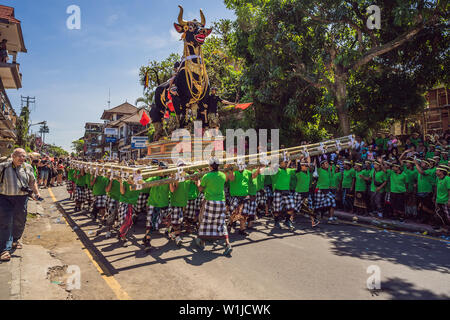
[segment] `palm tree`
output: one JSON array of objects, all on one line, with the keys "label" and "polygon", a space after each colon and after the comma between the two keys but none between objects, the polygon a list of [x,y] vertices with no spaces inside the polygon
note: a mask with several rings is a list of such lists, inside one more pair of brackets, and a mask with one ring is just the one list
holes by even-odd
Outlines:
[{"label": "palm tree", "polygon": [[150,107],[152,103],[153,98],[151,94],[151,96],[146,95],[143,97],[138,97],[140,98],[136,99],[135,104],[137,107],[141,107],[138,104],[140,103],[148,110]]}]

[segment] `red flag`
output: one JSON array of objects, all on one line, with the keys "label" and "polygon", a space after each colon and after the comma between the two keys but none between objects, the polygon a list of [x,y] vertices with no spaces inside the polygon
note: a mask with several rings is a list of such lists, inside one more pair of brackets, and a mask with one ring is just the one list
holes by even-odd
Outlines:
[{"label": "red flag", "polygon": [[167,110],[164,116],[165,119],[169,119],[170,117],[170,115],[168,111]]},{"label": "red flag", "polygon": [[149,76],[147,71],[145,74],[145,81],[144,88],[148,88],[149,84]]},{"label": "red flag", "polygon": [[144,126],[145,126],[150,123],[150,119],[145,111],[144,111],[141,118],[140,123]]},{"label": "red flag", "polygon": [[244,104],[240,104],[236,105],[236,107],[235,108],[244,110],[251,106],[253,103],[248,103]]}]

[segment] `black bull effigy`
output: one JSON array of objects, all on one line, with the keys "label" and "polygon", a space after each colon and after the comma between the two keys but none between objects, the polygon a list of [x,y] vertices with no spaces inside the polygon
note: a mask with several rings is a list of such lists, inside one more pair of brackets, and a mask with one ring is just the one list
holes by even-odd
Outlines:
[{"label": "black bull effigy", "polygon": [[[159,129],[165,113],[169,108],[169,103],[173,104],[175,108],[176,118],[179,124],[183,127],[189,119],[196,120],[198,115],[197,112],[200,107],[205,108],[209,94],[209,82],[201,47],[207,38],[212,33],[212,28],[205,28],[206,19],[201,9],[200,11],[201,21],[194,20],[190,21],[183,20],[183,8],[179,6],[180,10],[178,18],[178,23],[174,23],[175,30],[181,34],[181,38],[184,42],[183,56],[174,78],[156,88],[155,95],[155,110],[150,114],[153,124]],[[177,96],[171,93],[171,87],[177,87]],[[190,113],[190,117],[186,116]]]}]

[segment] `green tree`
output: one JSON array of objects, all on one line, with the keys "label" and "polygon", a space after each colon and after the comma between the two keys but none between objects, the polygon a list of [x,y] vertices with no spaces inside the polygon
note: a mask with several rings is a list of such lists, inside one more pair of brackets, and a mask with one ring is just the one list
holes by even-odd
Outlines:
[{"label": "green tree", "polygon": [[148,106],[150,105],[154,98],[155,89],[160,85],[169,80],[173,72],[173,68],[175,63],[181,61],[180,55],[173,53],[165,59],[161,61],[150,61],[148,65],[140,67],[139,78],[140,84],[145,87],[145,76],[147,73],[149,77],[148,88],[144,88],[144,95],[142,100],[139,99],[135,102],[144,102]]},{"label": "green tree", "polygon": [[76,140],[72,142],[72,149],[78,154],[84,150],[84,147],[85,141],[81,139],[80,140]]},{"label": "green tree", "polygon": [[[442,48],[448,41],[448,19],[444,18],[446,2],[414,0],[378,1],[382,17],[380,30],[370,30],[366,24],[368,17],[366,10],[374,1],[292,0],[224,0],[227,6],[235,10],[237,18],[235,54],[246,59],[248,67],[245,74],[249,82],[257,81],[255,98],[270,106],[269,100],[278,96],[273,92],[280,89],[280,81],[287,87],[293,82],[300,86],[301,90],[279,91],[278,106],[288,106],[282,111],[300,116],[299,107],[316,111],[318,121],[322,121],[327,114],[328,126],[338,119],[341,133],[349,135],[351,128],[351,115],[359,116],[360,112],[355,112],[366,102],[373,102],[377,99],[351,100],[359,93],[382,87],[384,92],[390,86],[376,82],[395,74],[407,84],[414,80],[420,82],[414,89],[423,91],[430,88],[431,84],[444,78],[444,64],[448,64],[448,46],[438,52],[435,48]],[[422,74],[421,78],[415,77],[417,70],[430,70],[429,74]],[[283,94],[293,97],[297,96],[298,101],[283,98]],[[368,71],[370,78],[371,87],[365,85]],[[387,105],[378,105],[379,110],[383,110]],[[282,112],[273,116],[282,117]],[[414,46],[417,50],[406,50]],[[417,98],[414,103],[421,103]]]}]

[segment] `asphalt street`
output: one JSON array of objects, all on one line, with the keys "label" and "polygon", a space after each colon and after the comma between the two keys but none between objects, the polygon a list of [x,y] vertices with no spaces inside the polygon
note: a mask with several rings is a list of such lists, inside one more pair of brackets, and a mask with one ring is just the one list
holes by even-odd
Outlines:
[{"label": "asphalt street", "polygon": [[[131,245],[127,247],[120,247],[116,238],[106,239],[104,235],[96,236],[97,225],[92,222],[91,218],[81,213],[73,213],[73,202],[69,201],[65,187],[51,188],[58,204],[69,216],[69,225],[79,233],[84,244],[103,271],[116,281],[116,285],[107,284],[113,291],[117,285],[131,299],[326,299],[450,299],[450,243],[411,235],[346,224],[331,225],[324,222],[316,229],[312,229],[308,220],[299,216],[296,221],[296,229],[293,233],[287,229],[274,229],[272,220],[263,218],[256,225],[257,230],[245,238],[232,231],[230,237],[234,250],[231,257],[222,256],[223,247],[221,243],[207,245],[204,251],[199,251],[192,243],[193,235],[183,234],[183,246],[179,249],[174,242],[168,240],[162,231],[153,238],[152,243],[157,249],[146,253],[142,248],[142,240],[144,233],[145,216],[141,216],[132,230]],[[368,290],[367,279],[372,276],[373,268],[379,270],[381,290]]]}]

